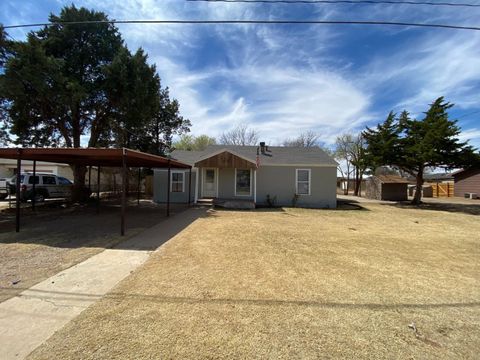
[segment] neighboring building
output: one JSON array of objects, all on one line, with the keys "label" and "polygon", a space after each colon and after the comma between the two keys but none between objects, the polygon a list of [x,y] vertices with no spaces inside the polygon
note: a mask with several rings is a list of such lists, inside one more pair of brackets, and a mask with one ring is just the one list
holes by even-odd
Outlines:
[{"label": "neighboring building", "polygon": [[366,197],[372,199],[394,201],[404,201],[408,200],[408,194],[407,189],[409,181],[399,176],[393,175],[376,175],[378,176],[373,176],[367,179],[366,190]]},{"label": "neighboring building", "polygon": [[475,194],[480,198],[480,169],[470,169],[462,170],[458,171],[453,174],[455,187],[454,188],[454,195],[460,197],[466,197],[466,194]]},{"label": "neighboring building", "polygon": [[[267,197],[280,206],[292,206],[294,202],[301,207],[336,208],[336,171],[337,163],[320,148],[269,147],[261,143],[261,147],[251,146],[210,145],[205,151],[186,151],[176,150],[170,155],[176,160],[189,164],[193,167],[189,180],[189,170],[179,169],[171,169],[170,195],[170,201],[180,203],[195,202],[203,198],[222,200],[247,200],[257,205],[267,205]],[[159,202],[166,202],[167,196],[168,170],[158,168],[154,173],[154,201]]]},{"label": "neighboring building", "polygon": [[[71,169],[68,164],[53,163],[37,161],[36,166],[36,171],[40,173],[49,173],[63,177],[68,179],[73,180],[73,174]],[[0,159],[0,178],[10,178],[16,174],[17,161],[12,159]],[[22,163],[22,172],[33,172],[33,161],[23,160]]]}]

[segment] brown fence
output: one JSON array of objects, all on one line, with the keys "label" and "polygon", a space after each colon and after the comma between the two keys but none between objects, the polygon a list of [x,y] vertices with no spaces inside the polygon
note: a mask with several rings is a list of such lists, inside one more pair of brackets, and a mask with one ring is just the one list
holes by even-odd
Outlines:
[{"label": "brown fence", "polygon": [[453,197],[454,195],[454,184],[452,183],[438,183],[434,184],[431,184],[433,192],[433,197]]}]

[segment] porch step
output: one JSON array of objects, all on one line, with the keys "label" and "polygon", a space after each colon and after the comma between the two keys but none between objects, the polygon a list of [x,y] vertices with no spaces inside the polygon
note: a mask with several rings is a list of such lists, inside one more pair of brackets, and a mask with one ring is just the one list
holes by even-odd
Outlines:
[{"label": "porch step", "polygon": [[202,198],[197,200],[197,204],[202,205],[212,205],[214,204],[214,200],[212,199],[206,198]]}]

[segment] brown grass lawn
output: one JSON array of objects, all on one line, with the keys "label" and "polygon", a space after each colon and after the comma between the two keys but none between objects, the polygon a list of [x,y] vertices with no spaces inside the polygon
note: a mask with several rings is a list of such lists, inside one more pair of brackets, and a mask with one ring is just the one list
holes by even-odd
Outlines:
[{"label": "brown grass lawn", "polygon": [[38,209],[37,215],[26,213],[22,220],[22,225],[20,233],[14,233],[13,212],[0,214],[0,302],[7,300],[39,282],[59,272],[83,261],[105,249],[113,246],[157,223],[164,217],[164,209],[147,203],[139,207],[132,205],[127,214],[127,237],[120,237],[119,228],[120,221],[118,208],[103,207],[99,215],[94,207],[90,208],[50,209],[46,207]]},{"label": "brown grass lawn", "polygon": [[[81,359],[254,358],[396,358],[400,359],[477,358],[480,350],[480,220],[478,216],[459,213],[402,208],[375,204],[364,204],[365,210],[323,210],[285,209],[281,211],[217,211],[195,222],[156,252],[145,265],[117,286],[112,293],[88,309],[30,355],[32,359]],[[408,326],[414,322],[417,332]]]}]

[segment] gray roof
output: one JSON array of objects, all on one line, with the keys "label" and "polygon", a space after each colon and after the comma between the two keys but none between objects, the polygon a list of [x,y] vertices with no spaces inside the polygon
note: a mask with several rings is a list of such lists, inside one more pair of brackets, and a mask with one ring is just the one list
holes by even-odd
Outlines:
[{"label": "gray roof", "polygon": [[[268,146],[268,150],[263,155],[260,151],[260,165],[328,165],[337,166],[336,161],[320,148],[314,147],[310,148],[290,147],[284,147]],[[255,163],[257,155],[257,146],[214,145],[210,145],[204,151],[194,151],[176,150],[171,153],[173,159],[192,165],[199,160],[219,152],[224,149],[229,150]]]},{"label": "gray roof", "polygon": [[437,180],[441,180],[439,181],[446,180],[453,180],[453,174],[451,173],[434,173],[430,174],[424,174],[424,180],[433,180],[431,181]]}]

